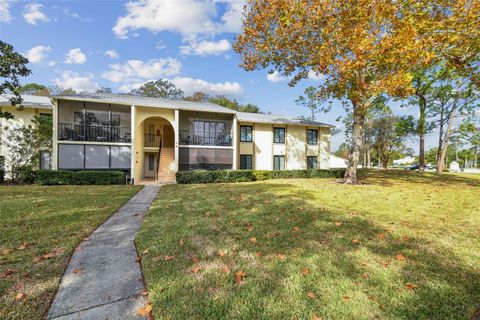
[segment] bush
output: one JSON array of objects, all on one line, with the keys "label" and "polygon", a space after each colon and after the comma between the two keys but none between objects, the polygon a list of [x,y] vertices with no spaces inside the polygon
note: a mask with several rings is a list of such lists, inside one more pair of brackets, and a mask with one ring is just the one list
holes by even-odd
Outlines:
[{"label": "bush", "polygon": [[121,171],[77,171],[55,170],[40,170],[38,173],[36,182],[43,185],[102,185],[125,184],[125,173]]},{"label": "bush", "polygon": [[176,177],[177,183],[185,184],[200,183],[220,183],[243,182],[254,181],[253,171],[249,170],[217,170],[213,171],[205,170],[195,170],[193,171],[181,171],[177,172]]},{"label": "bush", "polygon": [[13,176],[15,181],[19,183],[26,184],[31,184],[35,182],[37,175],[37,173],[31,165],[26,165],[14,169],[12,172],[12,176]]},{"label": "bush", "polygon": [[206,183],[222,183],[243,182],[267,180],[271,179],[290,178],[342,178],[346,170],[340,169],[327,170],[325,169],[319,169],[317,170],[287,170],[283,171],[263,170],[218,170],[212,171],[204,170],[182,171],[177,172],[176,177],[177,183],[183,184]]}]

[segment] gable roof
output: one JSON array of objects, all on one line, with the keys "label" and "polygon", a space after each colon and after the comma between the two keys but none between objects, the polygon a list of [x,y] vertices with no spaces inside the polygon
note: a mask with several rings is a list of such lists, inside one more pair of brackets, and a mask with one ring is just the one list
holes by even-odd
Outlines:
[{"label": "gable roof", "polygon": [[84,101],[127,105],[131,105],[149,107],[153,107],[171,109],[186,110],[191,111],[224,113],[235,114],[235,111],[212,103],[200,102],[195,102],[180,100],[174,100],[162,98],[156,98],[123,94],[93,93],[79,93],[81,94],[65,95],[59,95],[52,97],[55,99],[60,99]]},{"label": "gable roof", "polygon": [[[52,109],[53,107],[52,103],[50,98],[45,96],[25,95],[22,94],[21,96],[23,100],[22,105],[23,107],[30,108],[37,108]],[[6,94],[4,95],[0,95],[0,106],[7,106],[11,107],[12,106],[10,100],[12,96],[11,94]]]}]

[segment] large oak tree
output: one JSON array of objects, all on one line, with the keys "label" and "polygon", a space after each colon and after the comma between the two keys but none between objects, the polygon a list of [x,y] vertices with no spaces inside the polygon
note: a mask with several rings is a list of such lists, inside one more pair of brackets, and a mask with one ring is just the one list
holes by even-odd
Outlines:
[{"label": "large oak tree", "polygon": [[[305,0],[249,0],[244,12],[243,29],[234,46],[236,51],[241,54],[243,67],[247,70],[269,68],[293,79],[289,82],[292,86],[312,72],[325,75],[325,82],[318,87],[317,96],[322,99],[339,99],[346,103],[353,115],[352,136],[347,169],[344,183],[357,183],[356,171],[361,147],[365,118],[375,99],[382,94],[400,97],[411,95],[413,91],[411,84],[413,70],[423,69],[448,53],[451,61],[457,61],[458,68],[471,67],[472,53],[461,49],[464,45],[458,38],[446,31],[450,27],[460,30],[465,30],[466,23],[457,23],[455,10],[466,11],[456,0],[391,1],[385,0],[350,0],[346,1],[328,0],[315,1]],[[476,39],[468,38],[469,43],[475,43]],[[448,27],[445,21],[452,22]],[[457,47],[452,49],[453,42]]]}]

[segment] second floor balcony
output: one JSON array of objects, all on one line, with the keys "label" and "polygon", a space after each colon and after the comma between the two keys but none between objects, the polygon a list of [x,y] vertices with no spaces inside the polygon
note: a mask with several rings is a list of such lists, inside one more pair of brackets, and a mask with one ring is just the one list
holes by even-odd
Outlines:
[{"label": "second floor balcony", "polygon": [[228,147],[232,146],[232,134],[228,133],[223,133],[217,132],[213,134],[213,133],[206,131],[199,131],[179,130],[179,140],[181,145],[189,145],[212,146],[228,146]]},{"label": "second floor balcony", "polygon": [[129,143],[131,143],[131,128],[129,127],[112,126],[94,125],[59,123],[58,126],[58,140],[65,141],[74,141],[97,142]]}]

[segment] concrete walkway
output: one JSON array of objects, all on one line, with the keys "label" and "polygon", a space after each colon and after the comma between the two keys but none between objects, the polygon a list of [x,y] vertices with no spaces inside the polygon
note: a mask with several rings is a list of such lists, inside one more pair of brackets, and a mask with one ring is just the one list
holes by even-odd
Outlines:
[{"label": "concrete walkway", "polygon": [[146,186],[95,231],[91,235],[88,240],[82,242],[74,253],[62,279],[57,293],[47,315],[47,319],[144,319],[138,315],[137,310],[143,306],[147,300],[140,294],[145,290],[139,263],[136,261],[137,253],[133,242],[142,220],[147,213],[151,204],[159,190],[160,186]]}]

